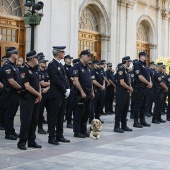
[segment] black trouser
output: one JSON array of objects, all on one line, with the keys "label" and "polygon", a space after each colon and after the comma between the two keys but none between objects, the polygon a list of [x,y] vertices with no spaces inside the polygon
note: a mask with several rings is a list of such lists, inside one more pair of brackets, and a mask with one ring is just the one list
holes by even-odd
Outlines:
[{"label": "black trouser", "polygon": [[0,94],[0,125],[4,126],[4,117],[6,109],[7,99],[8,96],[3,93],[4,94]]},{"label": "black trouser", "polygon": [[68,98],[67,97],[67,102],[66,115],[67,123],[71,123],[72,119],[72,114],[74,116],[76,105],[75,93],[72,89]]},{"label": "black trouser", "polygon": [[35,133],[37,124],[38,122],[39,104],[40,103],[35,103],[36,96],[33,95],[27,92],[21,100],[20,107],[20,117],[21,121],[20,134],[20,139],[18,143],[18,145],[24,145],[25,147],[27,140],[29,144],[33,144],[35,143],[36,135]]},{"label": "black trouser", "polygon": [[146,103],[146,107],[145,112],[150,113],[152,112],[152,108],[154,97],[154,93],[153,88],[152,88],[148,90],[148,93]]},{"label": "black trouser", "polygon": [[163,105],[164,99],[164,92],[160,90],[155,89],[153,90],[154,94],[154,103],[155,103],[153,115],[153,120],[160,120],[161,118],[161,113]]},{"label": "black trouser", "polygon": [[99,119],[100,121],[100,116],[102,112],[102,99],[103,95],[102,94],[103,92],[99,89],[95,89],[94,91],[95,95],[94,99],[93,99],[91,103],[90,101],[91,106],[89,106],[93,108],[93,109],[92,113],[90,110],[90,118],[89,116],[90,120],[93,120],[95,116],[95,119]]},{"label": "black trouser", "polygon": [[167,113],[167,119],[170,119],[170,88],[168,91],[168,100]]},{"label": "black trouser", "polygon": [[42,94],[42,99],[40,103],[39,111],[38,120],[38,128],[43,128],[43,122],[44,118],[43,114],[44,112],[44,108],[46,108],[47,112],[47,119],[48,121],[48,116],[50,109],[49,111],[50,107],[50,102],[48,93],[44,94],[43,92]]},{"label": "black trouser", "polygon": [[137,91],[134,89],[131,96],[131,115],[134,116],[134,111],[135,103],[137,99]]},{"label": "black trouser", "polygon": [[167,106],[166,102],[167,96],[168,95],[167,92],[164,92],[163,95],[163,101],[162,112],[166,113],[165,112]]},{"label": "black trouser", "polygon": [[126,117],[127,119],[127,114],[129,106],[130,96],[126,89],[117,87],[116,100],[115,115],[115,128],[120,128],[120,121],[121,123],[122,128],[126,127],[127,126]]},{"label": "black trouser", "polygon": [[139,116],[140,114],[140,119],[142,122],[145,121],[145,112],[146,108],[145,110],[146,104],[147,95],[148,89],[146,87],[142,87],[138,86],[139,87],[136,87],[137,92],[137,96],[136,101],[134,107],[134,121],[138,121]]},{"label": "black trouser", "polygon": [[90,103],[91,99],[90,98],[82,99],[80,95],[78,94],[76,94],[76,107],[75,112],[73,125],[74,127],[73,131],[76,133],[82,133],[84,134],[87,130],[87,123],[90,111]]},{"label": "black trouser", "polygon": [[13,134],[15,133],[14,124],[14,118],[18,109],[20,99],[20,95],[15,91],[11,90],[10,92],[4,92],[4,93],[6,100],[6,108],[4,116],[4,122],[5,130],[5,134]]},{"label": "black trouser", "polygon": [[66,105],[66,98],[62,97],[58,97],[60,98],[54,98],[50,99],[50,109],[48,123],[49,139],[55,139],[56,136],[56,139],[63,137],[63,122],[64,116]]},{"label": "black trouser", "polygon": [[113,111],[113,107],[114,95],[114,88],[111,84],[110,86],[108,86],[106,90],[105,105],[105,112],[112,112]]},{"label": "black trouser", "polygon": [[105,105],[106,93],[107,86],[106,85],[105,90],[102,91],[102,98],[101,96],[102,104],[102,113]]}]

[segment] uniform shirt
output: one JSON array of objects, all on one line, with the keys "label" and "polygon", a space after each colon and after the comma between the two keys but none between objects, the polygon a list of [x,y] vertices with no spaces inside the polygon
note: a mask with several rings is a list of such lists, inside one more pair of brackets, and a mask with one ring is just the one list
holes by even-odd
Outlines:
[{"label": "uniform shirt", "polygon": [[107,78],[113,82],[113,84],[115,80],[115,76],[113,71],[109,70],[106,71]]},{"label": "uniform shirt", "polygon": [[38,70],[39,80],[40,81],[49,82],[49,78],[48,71],[47,69],[44,69],[44,71],[39,68]]},{"label": "uniform shirt", "polygon": [[117,87],[122,87],[120,83],[120,80],[123,79],[124,79],[124,82],[128,85],[130,85],[130,78],[129,80],[130,77],[128,71],[125,67],[124,65],[123,65],[119,67],[117,73]]},{"label": "uniform shirt", "polygon": [[65,93],[66,93],[66,89],[70,88],[69,85],[66,74],[65,70],[63,66],[60,62],[55,59],[54,59],[49,63],[48,67],[48,71],[50,82],[50,90],[49,92],[50,98],[63,97],[64,97]]},{"label": "uniform shirt", "polygon": [[2,81],[5,86],[9,89],[17,90],[13,88],[8,81],[8,79],[14,78],[13,79],[20,85],[21,85],[20,74],[18,69],[16,65],[9,60],[7,60],[4,64],[2,69],[3,69],[2,77]]},{"label": "uniform shirt", "polygon": [[29,83],[32,88],[34,88],[38,93],[39,91],[39,78],[38,73],[35,67],[32,67],[27,64],[26,63],[22,69],[21,69],[20,73],[21,81],[23,89],[25,89],[25,88],[24,84],[27,83]]},{"label": "uniform shirt", "polygon": [[161,82],[163,82],[162,73],[157,71],[156,71],[154,75],[153,76],[153,88],[158,89],[162,89],[162,87],[160,85]]},{"label": "uniform shirt", "polygon": [[162,73],[162,79],[164,84],[166,85],[168,83],[167,80],[167,74],[166,73]]},{"label": "uniform shirt", "polygon": [[105,71],[104,72],[104,68],[101,67],[100,69],[101,73],[101,75],[102,73],[104,77],[107,78],[107,75]]},{"label": "uniform shirt", "polygon": [[167,77],[167,86],[170,91],[170,74],[168,75],[167,75],[166,79]]},{"label": "uniform shirt", "polygon": [[[102,87],[103,85],[104,77],[100,69],[96,69],[94,68],[91,72],[91,76],[92,80],[96,80]],[[94,86],[96,87],[95,84]],[[98,87],[97,86],[97,88],[98,88]]]},{"label": "uniform shirt", "polygon": [[135,79],[135,83],[139,84],[143,84],[146,85],[141,81],[140,80],[138,77],[140,75],[142,75],[149,83],[150,81],[150,76],[148,70],[148,69],[145,65],[145,63],[144,63],[140,60],[136,62],[134,66]]},{"label": "uniform shirt", "polygon": [[133,70],[129,73],[130,75],[131,81],[131,85],[134,89],[134,83],[135,79],[134,75],[135,76],[134,70]]},{"label": "uniform shirt", "polygon": [[79,79],[80,84],[84,91],[85,88],[86,89],[92,89],[92,82],[90,69],[88,65],[87,64],[85,65],[80,61],[79,63],[75,65],[73,71],[73,75],[74,77],[78,77]]},{"label": "uniform shirt", "polygon": [[2,67],[0,65],[0,81],[2,84]]},{"label": "uniform shirt", "polygon": [[70,87],[74,86],[73,85],[72,79],[73,67],[70,65],[65,64],[64,67],[64,68],[66,72],[67,77],[69,81]]}]

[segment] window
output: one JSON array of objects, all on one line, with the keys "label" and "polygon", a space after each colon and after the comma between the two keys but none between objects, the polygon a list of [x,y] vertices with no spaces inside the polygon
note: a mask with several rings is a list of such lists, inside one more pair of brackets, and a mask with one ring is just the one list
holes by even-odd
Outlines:
[{"label": "window", "polygon": [[0,0],[0,14],[6,15],[10,15],[15,16],[22,17],[22,12],[21,5],[19,1],[20,0]]}]

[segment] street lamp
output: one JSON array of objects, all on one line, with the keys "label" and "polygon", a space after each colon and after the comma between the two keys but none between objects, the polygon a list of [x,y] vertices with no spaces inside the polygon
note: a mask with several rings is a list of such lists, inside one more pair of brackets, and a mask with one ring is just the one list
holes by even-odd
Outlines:
[{"label": "street lamp", "polygon": [[[35,0],[26,0],[24,6],[25,4],[25,6],[30,8],[24,16],[25,22],[26,25],[30,25],[31,27],[31,51],[34,50],[34,31],[36,26],[40,24],[41,19],[43,16],[43,11],[44,3],[41,1],[39,1],[39,2],[35,4]],[[40,11],[42,12],[39,12]]]}]

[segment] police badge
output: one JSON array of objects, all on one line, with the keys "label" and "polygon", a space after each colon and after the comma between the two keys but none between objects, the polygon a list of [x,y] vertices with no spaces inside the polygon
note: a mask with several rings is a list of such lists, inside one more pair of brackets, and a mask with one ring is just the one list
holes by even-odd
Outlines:
[{"label": "police badge", "polygon": [[30,73],[28,74],[32,74],[32,71],[31,70],[27,71]]},{"label": "police badge", "polygon": [[7,74],[11,74],[11,69],[9,69],[7,70],[6,71]]},{"label": "police badge", "polygon": [[59,72],[61,69],[59,66],[58,68]]},{"label": "police badge", "polygon": [[118,73],[119,75],[123,75],[123,71],[119,71]]},{"label": "police badge", "polygon": [[83,74],[84,73],[84,69],[82,69]]}]

